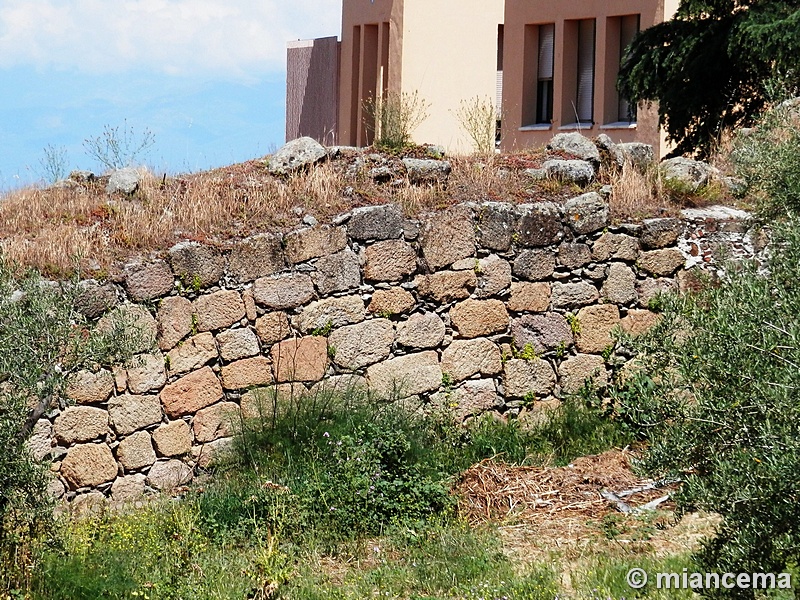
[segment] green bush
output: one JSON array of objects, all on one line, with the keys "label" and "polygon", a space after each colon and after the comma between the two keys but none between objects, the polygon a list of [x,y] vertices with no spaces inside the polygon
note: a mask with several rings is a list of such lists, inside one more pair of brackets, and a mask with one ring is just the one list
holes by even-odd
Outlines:
[{"label": "green bush", "polygon": [[800,162],[797,158],[800,154],[800,101],[788,100],[777,104],[761,116],[755,128],[739,133],[735,141],[732,156],[737,172],[746,181],[749,193],[755,202],[757,208],[765,218],[780,216],[787,214],[797,216],[800,211]]},{"label": "green bush", "polygon": [[267,396],[262,418],[245,424],[237,446],[239,463],[230,473],[221,473],[221,488],[208,490],[199,500],[208,527],[231,531],[252,520],[292,537],[303,533],[334,540],[379,533],[386,524],[418,520],[445,511],[453,504],[445,478],[439,466],[427,458],[431,440],[429,428],[421,425],[421,419],[396,403],[375,401],[355,389],[346,394],[318,393],[283,399]]},{"label": "green bush", "polygon": [[380,533],[386,526],[415,523],[449,513],[455,504],[449,493],[454,476],[481,460],[492,457],[511,463],[564,463],[581,454],[600,451],[629,442],[617,424],[605,420],[579,402],[568,402],[528,428],[514,420],[502,421],[489,417],[479,418],[464,426],[454,423],[451,414],[443,410],[421,410],[402,401],[388,401],[375,398],[358,389],[333,394],[322,391],[298,396],[278,397],[274,390],[261,390],[260,417],[244,423],[236,442],[233,462],[216,474],[216,481],[197,498],[205,530],[226,536],[238,531],[244,535],[253,526],[264,527],[283,539],[335,543]]},{"label": "green bush", "polygon": [[0,459],[0,590],[11,589],[24,583],[29,577],[29,563],[36,536],[49,527],[51,505],[47,491],[49,466],[36,463],[28,450],[26,443],[37,421],[49,410],[65,402],[64,390],[68,376],[81,368],[127,359],[138,340],[135,331],[125,331],[131,325],[120,318],[108,332],[90,332],[88,323],[76,307],[78,289],[74,282],[56,283],[45,282],[36,271],[22,271],[0,259],[0,445],[3,449]]},{"label": "green bush", "polygon": [[[796,220],[775,227],[767,274],[760,274],[753,263],[729,269],[727,279],[694,295],[665,297],[661,323],[633,344],[639,353],[634,368],[627,367],[611,394],[622,417],[651,442],[642,467],[654,477],[680,477],[684,483],[676,496],[681,510],[700,509],[719,513],[724,519],[715,537],[707,541],[696,557],[699,571],[730,572],[780,572],[800,562],[800,523],[797,518],[797,500],[800,494],[800,351],[800,225]],[[752,593],[720,591],[720,595],[752,597]]]},{"label": "green bush", "polygon": [[147,599],[182,599],[243,598],[264,584],[265,574],[259,568],[258,558],[262,555],[257,531],[251,533],[253,543],[248,546],[235,546],[224,543],[213,544],[198,526],[199,512],[191,501],[170,505],[165,502],[134,511],[64,519],[54,533],[54,539],[41,556],[32,587],[35,599],[46,600]]}]

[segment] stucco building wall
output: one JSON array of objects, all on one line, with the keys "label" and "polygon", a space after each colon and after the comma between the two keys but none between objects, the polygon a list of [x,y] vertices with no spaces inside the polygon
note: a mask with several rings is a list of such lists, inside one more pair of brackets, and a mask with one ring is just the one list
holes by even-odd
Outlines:
[{"label": "stucco building wall", "polygon": [[[555,2],[542,0],[343,0],[342,29],[338,65],[328,64],[325,74],[315,75],[304,49],[290,48],[287,105],[287,140],[299,132],[331,144],[328,123],[336,114],[335,136],[337,144],[363,146],[371,144],[374,128],[364,102],[388,94],[417,93],[420,99],[430,104],[427,118],[414,133],[414,141],[442,145],[451,153],[466,153],[472,150],[468,136],[459,125],[456,114],[462,101],[477,97],[498,97],[498,70],[502,68],[501,148],[506,151],[545,144],[557,132],[578,130],[590,137],[606,132],[615,142],[638,141],[651,144],[663,155],[668,148],[659,129],[656,107],[639,106],[635,119],[623,118],[616,83],[622,48],[635,32],[673,17],[680,0],[582,0],[578,2]],[[553,64],[550,93],[553,110],[544,118],[537,114],[541,104],[539,87],[540,29],[545,25],[554,27]],[[594,37],[591,75],[584,72],[584,83],[578,91],[579,47],[589,23]],[[592,99],[586,104],[587,77],[591,80]],[[310,119],[313,126],[304,127],[300,116]],[[576,104],[584,106],[583,117],[579,120]],[[330,76],[335,72],[338,86],[332,86]]]},{"label": "stucco building wall", "polygon": [[[642,30],[671,18],[677,8],[677,0],[652,0],[643,2],[639,0],[585,0],[568,3],[554,3],[548,0],[505,0],[504,104],[503,108],[502,149],[507,151],[527,147],[544,145],[558,131],[579,131],[590,138],[605,132],[616,142],[640,141],[652,145],[663,153],[665,148],[659,129],[656,107],[639,106],[635,122],[624,121],[619,113],[619,97],[616,86],[621,54],[625,19],[638,18],[638,29]],[[593,108],[590,122],[579,122],[576,107],[578,68],[577,46],[579,21],[593,20],[595,35],[594,55]],[[552,84],[553,88],[552,119],[548,121],[537,117],[539,98],[537,92],[540,53],[541,49],[539,35],[541,27],[550,24],[555,26]]]}]

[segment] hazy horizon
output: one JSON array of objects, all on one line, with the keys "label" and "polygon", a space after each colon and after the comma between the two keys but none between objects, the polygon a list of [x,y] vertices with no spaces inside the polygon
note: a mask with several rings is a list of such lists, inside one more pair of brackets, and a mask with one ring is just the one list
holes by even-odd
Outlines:
[{"label": "hazy horizon", "polygon": [[197,171],[265,155],[283,142],[285,105],[285,45],[290,40],[340,34],[340,0],[297,0],[287,4],[272,0],[130,0],[113,6],[99,0],[5,0],[0,7],[0,157],[0,192],[42,180],[44,148],[50,146],[66,152],[65,170],[86,169],[101,172],[103,167],[84,152],[83,140],[102,135],[104,126],[121,127],[126,123],[139,136],[147,130],[154,134],[155,144],[143,161],[155,170],[171,173]]}]

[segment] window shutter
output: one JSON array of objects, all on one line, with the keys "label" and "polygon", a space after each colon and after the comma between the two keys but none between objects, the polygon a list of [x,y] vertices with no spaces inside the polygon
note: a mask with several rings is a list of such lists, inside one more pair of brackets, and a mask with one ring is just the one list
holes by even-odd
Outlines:
[{"label": "window shutter", "polygon": [[539,26],[539,47],[538,70],[538,80],[544,80],[553,79],[554,65],[554,46],[555,24],[547,24]]},{"label": "window shutter", "polygon": [[593,118],[595,50],[595,20],[580,20],[579,27],[578,70],[577,115],[580,122],[591,122]]},{"label": "window shutter", "polygon": [[[639,30],[640,26],[640,16],[638,14],[620,17],[620,64],[624,58],[626,50]],[[624,122],[631,122],[636,120],[636,108],[631,106],[628,100],[624,97],[619,95],[618,120]]]},{"label": "window shutter", "polygon": [[495,105],[498,118],[500,117],[502,109],[503,85],[503,70],[497,70],[496,86]]}]

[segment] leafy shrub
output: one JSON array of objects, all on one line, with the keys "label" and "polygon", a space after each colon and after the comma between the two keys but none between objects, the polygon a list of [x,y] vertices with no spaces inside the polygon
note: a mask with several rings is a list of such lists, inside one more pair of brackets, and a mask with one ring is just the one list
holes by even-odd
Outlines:
[{"label": "leafy shrub", "polygon": [[727,280],[693,295],[664,297],[663,318],[653,330],[633,343],[639,354],[634,367],[628,367],[611,393],[619,413],[651,443],[642,467],[655,477],[676,476],[684,481],[677,498],[681,510],[696,508],[719,513],[724,519],[715,537],[707,541],[696,557],[700,571],[727,572],[779,572],[799,562],[800,529],[796,515],[800,484],[796,475],[800,468],[800,404],[800,320],[800,223],[794,220],[775,228],[767,277],[759,274],[754,264],[729,269]]},{"label": "leafy shrub", "polygon": [[333,539],[378,533],[389,523],[421,519],[445,510],[452,504],[446,483],[438,465],[426,459],[430,430],[420,424],[421,417],[414,416],[396,403],[378,402],[354,389],[345,395],[321,392],[302,397],[268,398],[261,420],[245,424],[238,447],[241,464],[250,474],[251,486],[242,486],[238,469],[229,475],[238,482],[225,490],[207,492],[199,499],[207,525],[231,532],[251,519],[292,536],[304,531]]},{"label": "leafy shrub", "polygon": [[800,161],[796,160],[800,152],[800,102],[796,99],[779,103],[761,116],[755,128],[739,133],[734,143],[732,158],[738,174],[745,179],[749,193],[755,201],[757,207],[765,217],[778,216],[788,213],[796,217],[800,208]]},{"label": "leafy shrub", "polygon": [[4,450],[0,457],[0,590],[18,585],[28,577],[26,566],[35,537],[49,526],[49,503],[47,489],[47,466],[37,463],[30,454],[26,442],[39,418],[63,401],[67,376],[82,368],[128,358],[137,339],[135,331],[124,332],[131,325],[120,320],[108,333],[89,333],[88,324],[76,307],[77,287],[71,282],[56,284],[45,282],[36,271],[20,271],[0,258],[0,445]]},{"label": "leafy shrub", "polygon": [[321,391],[300,396],[278,396],[274,389],[261,391],[260,418],[245,422],[237,439],[234,462],[216,476],[217,481],[198,497],[203,527],[222,536],[238,532],[243,535],[254,526],[263,527],[286,539],[309,538],[326,544],[376,534],[391,524],[411,524],[448,513],[454,504],[449,494],[452,477],[482,459],[493,457],[512,463],[565,462],[585,452],[601,451],[623,442],[618,425],[602,420],[597,412],[577,403],[567,403],[529,428],[514,420],[502,421],[489,417],[476,419],[467,426],[455,424],[447,411],[422,411],[401,401],[379,400],[357,389],[336,393]]}]

